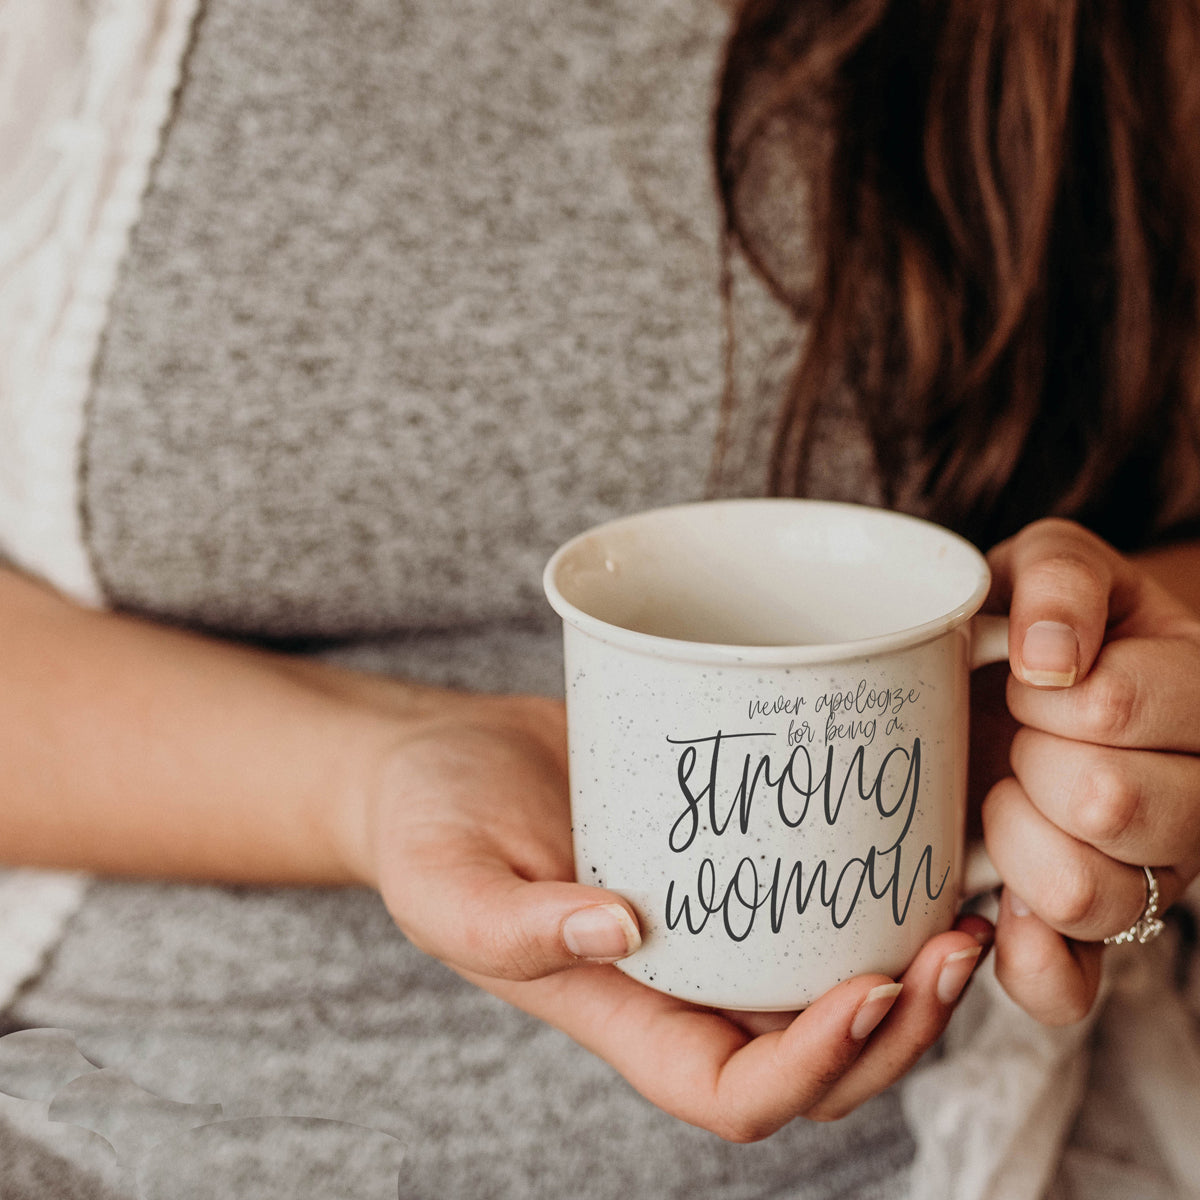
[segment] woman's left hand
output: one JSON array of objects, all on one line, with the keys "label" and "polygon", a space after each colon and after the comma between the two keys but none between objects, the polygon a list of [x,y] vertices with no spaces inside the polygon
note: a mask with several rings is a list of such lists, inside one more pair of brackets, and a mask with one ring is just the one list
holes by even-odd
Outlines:
[{"label": "woman's left hand", "polygon": [[1066,1024],[1086,1016],[1097,993],[1104,938],[1132,927],[1148,902],[1144,866],[1152,867],[1160,888],[1159,912],[1175,901],[1200,871],[1200,620],[1135,564],[1079,525],[1048,519],[1029,526],[989,555],[995,578],[992,600],[1011,606],[1009,709],[1021,726],[1012,742],[1009,777],[992,786],[983,807],[986,848],[1005,885],[995,943],[996,975],[1009,994],[1035,1017],[1048,1024]]}]

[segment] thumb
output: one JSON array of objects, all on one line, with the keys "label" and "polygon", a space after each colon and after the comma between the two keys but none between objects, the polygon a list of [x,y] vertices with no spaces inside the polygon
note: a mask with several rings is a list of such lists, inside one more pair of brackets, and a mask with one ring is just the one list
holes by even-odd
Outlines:
[{"label": "thumb", "polygon": [[629,904],[613,892],[574,883],[555,881],[528,882],[499,860],[489,859],[461,865],[439,877],[438,904],[406,904],[404,916],[392,911],[400,927],[415,944],[456,968],[491,977],[518,981],[536,979],[583,963],[614,962],[631,954],[642,945],[637,918]]},{"label": "thumb", "polygon": [[1071,687],[1088,673],[1099,651],[1115,606],[1120,604],[1125,572],[1119,556],[1098,538],[1080,526],[1064,520],[1051,519],[1037,522],[994,549],[988,558],[994,573],[993,600],[1009,602],[1012,673],[1025,684],[1038,688]]}]

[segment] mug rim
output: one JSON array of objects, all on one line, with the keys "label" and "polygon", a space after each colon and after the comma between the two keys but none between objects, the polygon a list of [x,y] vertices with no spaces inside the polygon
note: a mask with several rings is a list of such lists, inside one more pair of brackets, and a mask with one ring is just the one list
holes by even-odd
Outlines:
[{"label": "mug rim", "polygon": [[[980,610],[991,588],[991,573],[984,555],[975,545],[957,533],[930,520],[876,506],[850,502],[784,497],[760,497],[692,501],[662,506],[610,519],[576,534],[556,550],[543,569],[542,583],[548,602],[564,623],[599,641],[646,656],[704,664],[771,666],[809,665],[844,661],[904,650],[927,643],[963,625]],[[852,511],[856,517],[875,522],[922,527],[965,550],[979,562],[979,581],[966,598],[951,609],[927,621],[885,634],[839,642],[774,645],[746,645],[688,640],[633,630],[596,617],[565,598],[555,578],[565,558],[586,540],[619,527],[644,521],[662,514],[686,510],[756,505],[777,508],[784,505],[843,512]]]}]

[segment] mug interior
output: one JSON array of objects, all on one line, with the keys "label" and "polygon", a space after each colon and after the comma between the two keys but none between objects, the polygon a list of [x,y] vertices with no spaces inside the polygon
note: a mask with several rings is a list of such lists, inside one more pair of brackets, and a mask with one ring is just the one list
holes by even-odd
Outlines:
[{"label": "mug interior", "polygon": [[973,615],[986,595],[990,579],[984,558],[971,543],[930,522],[866,506],[790,499],[703,502],[660,509],[613,521],[580,535],[560,549],[546,568],[546,594],[564,619],[585,627],[600,624],[637,635],[682,642],[747,647],[811,647],[887,639],[915,631],[937,632]]}]

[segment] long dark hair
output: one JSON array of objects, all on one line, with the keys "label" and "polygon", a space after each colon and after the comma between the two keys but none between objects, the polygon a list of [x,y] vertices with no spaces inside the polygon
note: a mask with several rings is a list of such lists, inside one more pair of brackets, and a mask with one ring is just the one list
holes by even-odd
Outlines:
[{"label": "long dark hair", "polygon": [[[866,423],[889,500],[905,471],[915,472],[926,511],[987,545],[1048,512],[1074,516],[1124,546],[1145,541],[1163,504],[1162,462],[1191,432],[1200,384],[1200,8],[1196,0],[745,0],[728,43],[715,114],[714,150],[728,246],[737,246],[808,329],[802,354],[781,412],[771,464],[772,491],[793,493],[804,490],[813,413],[837,388],[850,387]],[[763,219],[761,159],[794,155],[808,185],[788,218],[807,225],[814,262],[802,285],[787,257],[777,201]]]}]

